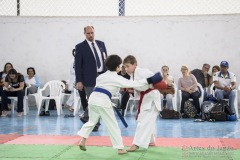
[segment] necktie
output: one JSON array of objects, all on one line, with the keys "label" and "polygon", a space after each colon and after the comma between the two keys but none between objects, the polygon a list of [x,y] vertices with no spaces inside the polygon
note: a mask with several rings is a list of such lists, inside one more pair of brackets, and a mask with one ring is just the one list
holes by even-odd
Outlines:
[{"label": "necktie", "polygon": [[100,60],[98,55],[97,52],[97,51],[93,42],[92,41],[92,45],[94,53],[96,59],[97,67],[100,68],[101,66]]}]

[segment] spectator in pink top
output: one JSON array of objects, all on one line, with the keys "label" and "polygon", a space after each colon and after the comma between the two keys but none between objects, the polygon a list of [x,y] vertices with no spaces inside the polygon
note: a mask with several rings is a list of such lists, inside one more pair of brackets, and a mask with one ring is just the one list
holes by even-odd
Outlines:
[{"label": "spectator in pink top", "polygon": [[183,76],[180,79],[179,77],[178,85],[178,89],[182,91],[182,97],[180,113],[184,114],[184,105],[186,101],[190,98],[194,99],[193,100],[193,103],[197,111],[197,114],[200,114],[200,107],[199,98],[201,94],[200,93],[197,86],[197,81],[194,75],[189,73],[189,69],[188,66],[184,65],[181,67],[181,71]]}]

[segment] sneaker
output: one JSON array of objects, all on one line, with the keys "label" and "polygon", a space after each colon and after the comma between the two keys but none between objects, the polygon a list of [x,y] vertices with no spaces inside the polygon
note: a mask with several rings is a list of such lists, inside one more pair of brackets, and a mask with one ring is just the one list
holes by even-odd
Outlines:
[{"label": "sneaker", "polygon": [[50,116],[50,115],[49,111],[45,111],[45,116]]},{"label": "sneaker", "polygon": [[84,113],[83,113],[78,116],[80,117],[84,117]]},{"label": "sneaker", "polygon": [[6,117],[7,116],[9,112],[7,111],[2,111],[2,113],[1,117]]},{"label": "sneaker", "polygon": [[45,116],[45,111],[40,111],[42,112],[38,115],[41,116]]},{"label": "sneaker", "polygon": [[85,123],[88,122],[88,118],[84,117],[80,117],[80,120],[83,122],[81,123]]},{"label": "sneaker", "polygon": [[17,115],[19,117],[23,116],[22,115],[22,112],[18,112]]}]

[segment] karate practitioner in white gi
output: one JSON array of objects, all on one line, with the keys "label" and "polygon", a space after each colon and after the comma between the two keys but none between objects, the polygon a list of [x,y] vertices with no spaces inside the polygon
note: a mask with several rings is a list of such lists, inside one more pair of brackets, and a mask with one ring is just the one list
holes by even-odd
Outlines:
[{"label": "karate practitioner in white gi", "polygon": [[[141,100],[141,95],[140,98],[140,102],[138,102],[141,103],[140,109],[140,113],[138,108],[139,115],[138,113],[137,120],[137,126],[133,142],[133,145],[128,149],[126,150],[129,152],[133,152],[141,147],[145,148],[147,149],[149,145],[155,144],[156,122],[157,117],[161,108],[161,104],[160,93],[158,90],[154,89],[150,89],[146,91],[144,92],[146,93],[142,93],[143,98]],[[146,78],[154,74],[150,71],[151,70],[139,68],[137,65],[137,61],[135,57],[131,55],[129,55],[123,60],[123,64],[125,67],[125,69],[130,76],[130,80],[137,80]],[[140,94],[141,90],[135,89],[134,90],[134,95],[136,96]]]},{"label": "karate practitioner in white gi", "polygon": [[[124,154],[128,152],[124,148],[120,130],[113,109],[111,100],[106,92],[110,93],[110,94],[114,94],[118,92],[120,88],[136,88],[141,91],[144,91],[153,85],[147,84],[156,82],[161,81],[162,77],[157,80],[153,78],[155,76],[150,77],[148,80],[144,79],[138,81],[134,81],[128,80],[117,74],[120,71],[122,60],[119,56],[115,55],[110,55],[106,60],[105,64],[108,70],[104,73],[97,77],[95,89],[98,88],[105,91],[105,92],[93,91],[89,98],[89,121],[83,125],[81,129],[77,134],[82,137],[79,143],[80,150],[86,151],[86,145],[85,147],[86,140],[92,131],[100,117],[106,126],[109,134],[110,135],[110,139],[114,148],[118,149],[118,154]],[[149,82],[149,79],[154,79],[153,81]]]}]

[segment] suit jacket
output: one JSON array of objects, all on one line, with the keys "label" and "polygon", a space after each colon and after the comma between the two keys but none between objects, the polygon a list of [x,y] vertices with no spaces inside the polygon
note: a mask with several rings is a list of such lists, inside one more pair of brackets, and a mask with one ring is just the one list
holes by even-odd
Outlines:
[{"label": "suit jacket", "polygon": [[[96,83],[96,78],[98,74],[97,71],[96,61],[92,51],[87,41],[87,40],[84,41],[76,45],[75,50],[76,48],[75,61],[75,68],[76,82],[82,82],[84,86],[89,87],[94,87]],[[102,56],[98,58],[102,58],[103,63],[104,61],[104,57],[107,57],[107,53],[106,48],[104,42],[96,40],[95,41],[99,48]],[[105,65],[103,71],[106,71]]]}]

